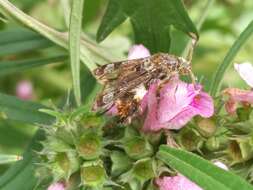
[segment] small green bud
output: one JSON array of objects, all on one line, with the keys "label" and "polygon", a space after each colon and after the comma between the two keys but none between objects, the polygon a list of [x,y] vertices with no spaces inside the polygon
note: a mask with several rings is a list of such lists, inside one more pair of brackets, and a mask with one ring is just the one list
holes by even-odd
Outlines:
[{"label": "small green bud", "polygon": [[71,147],[66,143],[60,139],[57,138],[53,136],[48,136],[46,141],[42,143],[44,148],[44,151],[48,151],[47,150],[51,152],[64,152],[68,151]]},{"label": "small green bud", "polygon": [[96,128],[101,126],[105,123],[105,119],[101,116],[98,116],[93,113],[89,113],[91,114],[86,114],[82,117],[81,122],[83,127],[86,128]]},{"label": "small green bud", "polygon": [[129,170],[130,168],[131,170],[132,163],[129,157],[123,152],[117,151],[113,151],[111,155],[112,165],[112,176],[118,176],[123,173]]},{"label": "small green bud", "polygon": [[102,187],[99,189],[101,189],[106,180],[107,177],[105,167],[104,169],[102,161],[95,161],[93,162],[85,162],[83,166],[81,166],[81,177],[82,183],[84,186],[95,187]]},{"label": "small green bud", "polygon": [[210,137],[214,135],[216,131],[217,127],[216,126],[215,121],[214,121],[211,119],[202,118],[197,121],[197,125],[199,133],[205,137]]},{"label": "small green bud", "polygon": [[137,136],[125,140],[124,143],[124,147],[126,152],[129,156],[131,158],[136,160],[141,159],[143,158],[152,156],[154,152],[153,153],[153,148],[151,144],[145,139],[141,137],[137,137]]},{"label": "small green bud", "polygon": [[228,149],[228,154],[234,163],[238,163],[246,161],[252,158],[253,158],[253,149],[252,142],[251,138],[246,137],[242,136],[244,137],[237,137],[234,139],[230,141]]},{"label": "small green bud", "polygon": [[246,121],[250,119],[250,115],[252,111],[252,108],[249,106],[243,106],[245,107],[238,108],[236,111],[239,121]]},{"label": "small green bud", "polygon": [[79,161],[75,151],[70,150],[72,151],[64,152],[60,152],[55,154],[50,162],[52,170],[52,171],[55,181],[57,181],[61,179],[67,179],[75,172],[79,169]]},{"label": "small green bud", "polygon": [[146,181],[154,177],[155,177],[154,165],[154,161],[152,159],[148,158],[147,159],[143,159],[136,162],[134,165],[132,173],[135,178],[141,181]]},{"label": "small green bud", "polygon": [[59,139],[60,139],[64,142],[70,145],[74,145],[74,139],[72,133],[71,135],[71,131],[65,130],[67,129],[60,127],[62,128],[57,128],[55,132],[55,136]]},{"label": "small green bud", "polygon": [[179,133],[177,137],[179,144],[189,151],[192,151],[197,150],[201,147],[203,143],[203,139],[198,135],[197,136],[196,132],[189,128],[185,127]]},{"label": "small green bud", "polygon": [[205,142],[205,146],[208,150],[213,151],[219,150],[220,148],[220,144],[219,139],[215,137],[212,137],[206,140],[208,141]]},{"label": "small green bud", "polygon": [[87,160],[91,160],[96,159],[101,155],[102,149],[102,140],[100,136],[94,132],[90,132],[83,134],[83,135],[80,139],[77,145],[77,149],[79,154],[83,159]]}]

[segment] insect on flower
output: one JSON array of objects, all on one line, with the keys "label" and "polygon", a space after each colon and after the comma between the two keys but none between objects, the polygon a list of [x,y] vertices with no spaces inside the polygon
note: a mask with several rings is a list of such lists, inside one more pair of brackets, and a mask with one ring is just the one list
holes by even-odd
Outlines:
[{"label": "insect on flower", "polygon": [[177,56],[164,53],[158,53],[151,56],[143,58],[112,63],[98,67],[94,72],[95,77],[104,85],[102,92],[98,95],[96,100],[93,106],[94,111],[102,110],[107,111],[114,106],[117,108],[118,114],[121,119],[122,123],[130,123],[133,117],[138,116],[138,109],[140,100],[142,99],[150,85],[155,81],[159,80],[163,83],[169,80],[172,76],[176,74],[183,75],[191,75],[191,63],[185,59]]}]

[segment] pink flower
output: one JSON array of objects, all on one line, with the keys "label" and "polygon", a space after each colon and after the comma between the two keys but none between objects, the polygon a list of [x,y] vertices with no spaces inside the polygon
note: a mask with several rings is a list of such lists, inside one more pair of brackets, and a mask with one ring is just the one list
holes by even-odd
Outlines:
[{"label": "pink flower", "polygon": [[163,128],[168,129],[180,129],[195,116],[198,115],[207,118],[212,116],[214,112],[214,107],[212,98],[206,93],[202,91],[202,86],[200,85],[188,84],[182,81],[176,76],[175,76],[159,90],[158,82],[151,85],[147,93],[144,97],[141,103],[141,108],[142,112],[146,111],[147,115],[144,125],[143,130],[146,131],[157,131]]},{"label": "pink flower", "polygon": [[33,97],[33,87],[31,82],[26,80],[22,80],[24,81],[19,81],[17,85],[16,86],[16,96],[20,98],[20,99],[27,100],[31,100]]},{"label": "pink flower", "polygon": [[133,45],[130,49],[128,55],[128,60],[136,59],[140,58],[144,58],[149,56],[151,55],[149,51],[146,47],[141,44],[139,45]]},{"label": "pink flower", "polygon": [[237,103],[248,104],[253,104],[253,91],[237,89],[238,88],[227,88],[221,93],[224,95],[228,96],[229,98],[227,102],[225,104],[225,108],[228,113],[231,114],[231,115],[236,113]]},{"label": "pink flower", "polygon": [[[235,88],[227,88],[221,93],[224,95],[228,96],[228,101],[226,101],[225,106],[226,111],[231,115],[235,115],[236,114],[237,104],[239,103],[244,105],[253,104],[253,91],[251,90],[243,90]],[[253,69],[253,65],[247,62],[245,63],[239,64],[235,64],[234,67],[235,69],[246,83],[251,87],[253,87],[253,75],[252,77]]]},{"label": "pink flower", "polygon": [[57,182],[58,183],[51,184],[48,188],[47,190],[65,190],[65,187],[63,183]]},{"label": "pink flower", "polygon": [[173,177],[166,177],[158,178],[156,181],[157,185],[158,185],[160,190],[202,190],[201,188],[191,181],[182,175],[181,176],[180,174]]},{"label": "pink flower", "polygon": [[[159,187],[160,190],[202,190],[202,188],[201,188],[197,185],[184,176],[180,174],[177,175],[172,177],[169,177],[167,176],[156,179],[156,183]],[[228,170],[228,167],[223,163],[219,161],[214,162],[214,164],[220,168],[225,169],[223,170]]]}]

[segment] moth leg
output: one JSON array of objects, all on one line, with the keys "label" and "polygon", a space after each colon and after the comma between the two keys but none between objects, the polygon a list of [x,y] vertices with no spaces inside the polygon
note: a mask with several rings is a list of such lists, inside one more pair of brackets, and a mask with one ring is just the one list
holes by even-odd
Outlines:
[{"label": "moth leg", "polygon": [[[187,57],[186,59],[192,64],[192,59],[195,47],[196,47],[197,41],[197,37],[195,36],[193,36],[191,42]],[[192,81],[193,84],[197,83],[196,82],[196,78],[193,72],[191,71],[193,70],[189,70],[190,77]]]}]

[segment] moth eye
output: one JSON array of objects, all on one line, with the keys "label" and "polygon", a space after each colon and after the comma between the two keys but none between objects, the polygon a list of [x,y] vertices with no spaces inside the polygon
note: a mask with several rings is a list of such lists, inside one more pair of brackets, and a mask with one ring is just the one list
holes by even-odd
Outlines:
[{"label": "moth eye", "polygon": [[113,71],[114,69],[114,64],[108,64],[107,66],[106,64],[105,70],[104,68],[105,73],[109,73]]},{"label": "moth eye", "polygon": [[104,71],[102,70],[104,69],[98,68],[94,70],[94,74],[98,76],[103,74]]}]

